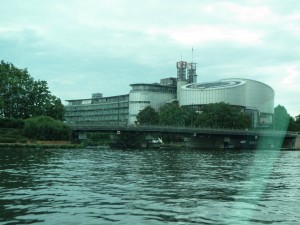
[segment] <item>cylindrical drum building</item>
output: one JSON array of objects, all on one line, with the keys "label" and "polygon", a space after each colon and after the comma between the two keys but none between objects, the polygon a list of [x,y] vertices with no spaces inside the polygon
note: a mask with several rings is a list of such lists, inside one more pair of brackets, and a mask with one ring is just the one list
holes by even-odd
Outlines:
[{"label": "cylindrical drum building", "polygon": [[272,124],[272,116],[274,112],[274,90],[269,86],[263,83],[254,80],[237,78],[239,79],[223,79],[215,82],[186,84],[186,85],[181,86],[180,96],[177,97],[181,106],[187,106],[200,107],[206,104],[223,102],[232,105],[239,106],[251,115],[254,127]]}]

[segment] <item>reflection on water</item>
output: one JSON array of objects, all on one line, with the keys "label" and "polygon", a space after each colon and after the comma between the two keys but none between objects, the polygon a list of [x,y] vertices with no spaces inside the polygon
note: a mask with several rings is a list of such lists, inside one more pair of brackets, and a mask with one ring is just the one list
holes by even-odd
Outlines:
[{"label": "reflection on water", "polygon": [[299,224],[300,218],[299,212],[300,198],[300,152],[294,151],[289,152],[267,151],[220,151],[164,150],[111,150],[107,149],[59,150],[6,150],[0,149],[0,224],[131,224],[272,224]]}]

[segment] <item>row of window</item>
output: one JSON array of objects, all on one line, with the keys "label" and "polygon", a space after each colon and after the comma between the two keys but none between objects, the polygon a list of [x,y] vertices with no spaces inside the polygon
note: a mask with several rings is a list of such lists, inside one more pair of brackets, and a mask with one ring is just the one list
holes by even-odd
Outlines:
[{"label": "row of window", "polygon": [[128,115],[112,115],[100,116],[94,115],[96,116],[80,116],[70,117],[66,117],[66,121],[85,121],[89,120],[98,121],[105,121],[109,120],[118,121],[127,121],[128,119]]},{"label": "row of window", "polygon": [[129,95],[125,95],[123,96],[111,97],[106,98],[92,99],[92,104],[103,103],[118,102],[124,101],[128,101],[129,99]]},{"label": "row of window", "polygon": [[121,103],[107,104],[93,105],[89,105],[71,106],[66,106],[66,111],[80,111],[89,110],[106,109],[123,108],[127,108],[129,107],[129,103],[127,102],[123,102]]},{"label": "row of window", "polygon": [[175,95],[176,91],[176,87],[171,87],[165,86],[159,87],[161,86],[150,86],[140,85],[138,86],[132,86],[132,88],[131,92],[143,92],[147,91],[152,92],[169,93],[174,93]]},{"label": "row of window", "polygon": [[90,116],[97,115],[108,115],[112,114],[113,115],[117,115],[128,114],[128,110],[107,110],[105,111],[70,111],[65,113],[65,117],[79,115],[85,116],[92,115]]},{"label": "row of window", "polygon": [[94,124],[106,126],[109,125],[113,125],[124,126],[128,124],[128,121],[126,120],[123,121],[119,120],[120,121],[114,120],[110,120],[100,121],[96,119],[95,120],[93,119],[87,119],[85,120],[71,121],[75,123],[79,123],[90,124],[88,123]]},{"label": "row of window", "polygon": [[128,102],[129,98],[129,95],[124,95],[120,96],[116,96],[104,98],[87,99],[79,100],[73,100],[69,101],[69,105],[76,105],[93,104],[104,103],[108,103],[117,102],[115,103],[126,101]]},{"label": "row of window", "polygon": [[150,101],[131,101],[128,103],[133,104],[143,103],[150,104]]}]

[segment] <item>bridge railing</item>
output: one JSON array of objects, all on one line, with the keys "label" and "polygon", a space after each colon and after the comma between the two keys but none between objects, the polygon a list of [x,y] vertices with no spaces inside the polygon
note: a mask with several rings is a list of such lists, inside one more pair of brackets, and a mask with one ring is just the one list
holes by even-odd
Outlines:
[{"label": "bridge railing", "polygon": [[96,130],[101,131],[132,131],[155,132],[159,132],[182,133],[201,133],[205,134],[209,133],[214,134],[224,134],[245,135],[252,135],[275,136],[286,136],[295,137],[300,135],[299,132],[295,132],[277,131],[272,130],[250,129],[239,129],[221,128],[199,127],[181,126],[159,125],[117,125],[105,124],[94,122],[82,122],[78,123],[69,123],[68,125],[74,130],[84,130],[89,131],[87,130],[94,131]]}]

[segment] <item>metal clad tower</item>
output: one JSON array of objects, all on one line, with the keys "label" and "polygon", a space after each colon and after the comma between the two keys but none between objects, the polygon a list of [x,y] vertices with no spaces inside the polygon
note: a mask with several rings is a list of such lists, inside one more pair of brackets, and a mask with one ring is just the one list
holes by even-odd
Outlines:
[{"label": "metal clad tower", "polygon": [[186,76],[187,62],[183,61],[178,61],[176,65],[177,65],[177,75],[178,81],[186,81]]},{"label": "metal clad tower", "polygon": [[181,87],[186,84],[186,76],[187,62],[185,61],[179,61],[179,63],[178,61],[176,65],[177,67],[177,99],[179,102],[179,106],[180,104],[180,99],[181,91]]},{"label": "metal clad tower", "polygon": [[189,63],[187,64],[187,68],[188,74],[187,83],[197,83],[196,67],[196,63],[195,63],[191,62],[193,63]]}]

